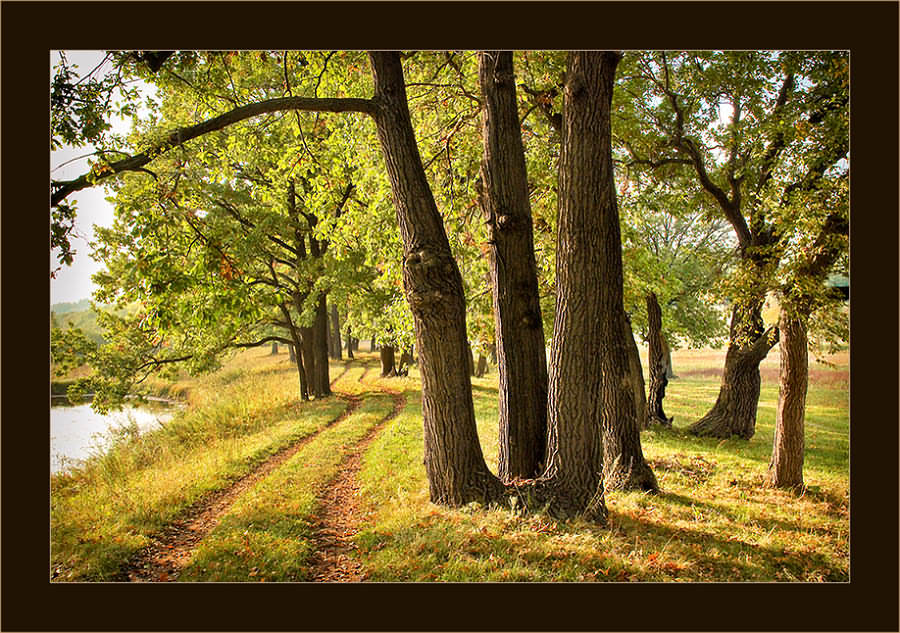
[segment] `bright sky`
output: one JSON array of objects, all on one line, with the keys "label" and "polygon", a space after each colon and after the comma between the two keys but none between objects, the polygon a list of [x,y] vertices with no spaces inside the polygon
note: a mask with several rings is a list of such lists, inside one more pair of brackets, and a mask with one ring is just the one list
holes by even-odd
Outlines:
[{"label": "bright sky", "polygon": [[[90,297],[94,289],[91,276],[103,267],[91,258],[88,243],[94,236],[93,225],[110,226],[114,218],[114,207],[105,200],[107,193],[104,187],[93,187],[71,194],[66,201],[77,203],[76,236],[71,240],[75,254],[72,266],[63,266],[50,282],[51,304],[63,302],[74,302]],[[50,153],[50,177],[55,180],[65,180],[78,177],[88,170],[87,157],[56,169],[59,165],[75,158],[94,151],[92,145],[75,149],[65,148]],[[104,51],[65,51],[69,63],[78,66],[76,73],[90,73],[105,57]],[[126,134],[130,129],[130,122],[113,117],[111,121],[115,133]],[[50,51],[50,79],[53,75],[53,68],[59,61],[58,51]],[[50,256],[50,271],[59,266],[55,251]],[[141,81],[144,94],[152,89]]]}]

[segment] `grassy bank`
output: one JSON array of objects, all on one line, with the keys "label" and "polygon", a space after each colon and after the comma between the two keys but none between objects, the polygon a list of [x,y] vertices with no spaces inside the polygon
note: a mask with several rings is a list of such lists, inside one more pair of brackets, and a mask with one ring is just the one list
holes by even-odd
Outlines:
[{"label": "grassy bank", "polygon": [[[676,418],[673,430],[655,429],[642,433],[643,446],[664,494],[618,493],[609,494],[610,525],[604,529],[576,521],[564,525],[542,516],[519,516],[507,508],[487,509],[475,505],[453,510],[430,505],[422,458],[421,397],[415,368],[408,378],[378,379],[375,355],[363,354],[363,361],[331,364],[339,390],[361,396],[361,407],[339,423],[320,432],[297,453],[236,501],[197,549],[180,579],[213,581],[304,580],[310,551],[309,526],[318,508],[317,493],[335,474],[346,451],[393,408],[387,391],[404,392],[407,406],[377,435],[365,454],[359,478],[364,517],[357,553],[369,579],[380,581],[846,581],[849,577],[849,427],[846,355],[835,359],[838,367],[815,367],[807,409],[806,492],[800,495],[765,488],[762,484],[771,451],[777,389],[777,353],[765,360],[757,434],[749,441],[696,439],[684,429],[710,407],[718,390],[722,352],[679,351],[673,358],[678,379],[670,382],[665,407]],[[163,430],[137,438],[125,438],[106,457],[93,460],[82,471],[52,479],[52,561],[60,579],[106,579],[159,528],[210,491],[224,486],[288,443],[322,430],[344,410],[345,402],[336,398],[300,404],[296,400],[296,375],[285,354],[274,356],[250,349],[214,375],[181,384],[190,406]],[[497,469],[497,375],[472,380],[480,438],[489,467]]]}]

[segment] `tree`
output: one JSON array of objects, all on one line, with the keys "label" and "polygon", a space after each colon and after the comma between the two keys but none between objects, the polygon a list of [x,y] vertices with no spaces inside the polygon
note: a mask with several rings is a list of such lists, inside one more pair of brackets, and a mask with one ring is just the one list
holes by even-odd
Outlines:
[{"label": "tree", "polygon": [[[840,85],[846,58],[843,53],[704,52],[668,54],[664,52],[635,54],[626,90],[637,96],[625,117],[630,123],[626,146],[633,164],[664,173],[673,169],[692,176],[697,185],[715,202],[722,217],[730,223],[737,241],[739,261],[735,285],[741,291],[734,295],[727,353],[719,396],[713,408],[690,428],[697,435],[752,437],[760,389],[759,364],[778,340],[778,328],[765,329],[760,312],[784,243],[772,212],[790,191],[818,177],[845,157],[848,145],[832,121],[847,109],[848,94]],[[831,130],[830,142],[812,144],[804,141],[804,130]],[[730,122],[719,124],[724,105],[730,110]]]},{"label": "tree", "polygon": [[[849,231],[847,172],[841,175],[821,179],[815,187],[795,194],[783,221],[786,226],[795,229],[797,238],[782,259],[779,294],[781,308],[779,324],[782,333],[778,399],[772,455],[767,475],[767,483],[775,487],[797,489],[803,488],[804,434],[805,405],[808,382],[808,330],[811,322],[844,321],[841,298],[824,286],[827,275],[836,264],[845,270]],[[845,325],[830,333],[830,342],[847,338]]]},{"label": "tree", "polygon": [[480,198],[489,231],[490,280],[493,299],[499,378],[499,415],[500,437],[499,476],[505,481],[517,478],[533,478],[539,474],[544,464],[547,429],[547,375],[544,337],[539,298],[526,167],[517,108],[512,52],[489,51],[479,54],[479,81],[484,101],[483,126],[484,152],[481,173],[483,192]]}]

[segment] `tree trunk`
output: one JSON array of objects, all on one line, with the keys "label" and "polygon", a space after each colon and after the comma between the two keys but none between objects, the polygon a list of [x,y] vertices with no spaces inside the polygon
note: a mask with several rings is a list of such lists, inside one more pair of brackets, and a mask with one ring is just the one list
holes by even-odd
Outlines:
[{"label": "tree trunk", "polygon": [[[581,496],[591,494],[605,506],[602,489],[633,488],[656,489],[656,480],[642,456],[634,394],[627,381],[627,349],[623,326],[623,280],[620,231],[611,152],[610,112],[618,54],[607,52],[572,52],[566,78],[562,151],[560,157],[558,241],[557,254],[557,310],[551,354],[549,411],[551,468],[557,451],[561,468]],[[563,446],[572,441],[580,445],[577,451],[563,456]],[[584,342],[598,341],[599,354],[595,347]]]},{"label": "tree trunk", "polygon": [[395,364],[395,348],[391,345],[382,345],[380,350],[381,372],[381,377],[391,377],[397,375]]},{"label": "tree trunk", "polygon": [[294,345],[290,345],[288,346],[289,350],[289,357],[291,363],[296,362],[296,354],[295,347]]},{"label": "tree trunk", "polygon": [[[547,468],[538,483],[545,482],[550,493],[547,503],[548,511],[557,517],[581,516],[604,523],[607,515],[603,483],[604,442],[601,430],[610,415],[630,406],[631,424],[636,428],[633,394],[625,381],[626,357],[622,333],[622,278],[620,246],[614,244],[619,238],[611,152],[610,115],[614,75],[619,56],[609,52],[570,52],[565,83],[561,156],[559,163],[559,202],[556,274],[556,309],[549,368]],[[599,342],[599,355],[592,342]]]},{"label": "tree trunk", "polygon": [[[689,427],[689,432],[695,435],[723,438],[735,436],[748,440],[754,435],[761,380],[758,366],[778,340],[778,329],[772,327],[762,333],[761,302],[757,303],[746,311],[735,306],[732,314],[730,342],[726,354],[724,370],[718,397],[712,409],[702,418]],[[741,340],[739,328],[747,328],[747,322],[752,322],[754,329],[760,332],[747,344],[742,346],[735,342]]]},{"label": "tree trunk", "polygon": [[277,341],[272,343],[270,355],[277,355],[278,353],[278,345]]},{"label": "tree trunk", "polygon": [[486,372],[487,368],[487,358],[483,354],[479,354],[479,358],[476,366],[475,375],[476,377],[480,378],[484,376]]},{"label": "tree trunk", "polygon": [[332,325],[331,338],[331,356],[333,359],[340,360],[342,359],[342,341],[339,316],[338,310],[336,304],[332,303],[331,308],[331,321]]},{"label": "tree trunk", "polygon": [[666,362],[664,342],[661,331],[662,325],[661,309],[656,295],[652,292],[647,294],[646,299],[648,317],[649,371],[650,382],[648,404],[649,421],[671,427],[673,419],[666,416],[663,409],[663,400],[668,380],[666,373]]},{"label": "tree trunk", "polygon": [[628,380],[634,395],[634,399],[638,420],[639,429],[649,428],[650,420],[647,414],[648,409],[646,392],[639,352],[628,315],[624,313],[623,318],[625,339],[627,347],[628,361]]},{"label": "tree trunk", "polygon": [[468,363],[470,377],[475,375],[475,367],[474,354],[471,347],[469,345],[468,350]]},{"label": "tree trunk", "polygon": [[346,346],[348,359],[354,359],[354,340],[351,334],[351,328],[349,324],[347,327]]},{"label": "tree trunk", "polygon": [[315,376],[313,380],[314,392],[317,397],[323,397],[331,394],[329,370],[328,339],[328,320],[326,300],[325,294],[319,294],[313,328],[314,332],[313,339],[313,344],[315,359]]},{"label": "tree trunk", "polygon": [[371,338],[370,345],[370,352],[373,352],[377,350],[376,339],[374,336]]},{"label": "tree trunk", "polygon": [[320,396],[316,389],[316,359],[314,341],[314,327],[300,327],[301,336],[300,355],[302,365],[305,371],[308,388],[308,392],[310,396]]},{"label": "tree trunk", "polygon": [[803,486],[803,468],[805,443],[804,430],[805,406],[808,382],[808,369],[806,315],[791,316],[783,307],[779,324],[781,338],[780,385],[777,407],[773,451],[767,476],[768,485],[781,488],[798,488]]},{"label": "tree trunk", "polygon": [[370,57],[375,83],[374,116],[392,191],[403,247],[403,287],[414,319],[421,376],[424,430],[424,458],[431,502],[458,507],[472,501],[492,502],[503,496],[503,485],[486,467],[476,428],[470,378],[467,368],[468,343],[466,335],[465,302],[461,275],[451,252],[446,234],[423,168],[410,118],[400,57],[397,52],[371,52]]},{"label": "tree trunk", "polygon": [[[499,424],[500,430],[499,475],[502,480],[533,478],[541,473],[544,465],[547,428],[547,367],[534,252],[532,220],[525,160],[518,115],[512,52],[491,51],[479,53],[479,81],[484,99],[482,128],[483,144],[481,204],[489,232],[489,264],[494,311],[499,380]],[[481,377],[486,369],[486,359],[480,355],[475,375]]]},{"label": "tree trunk", "polygon": [[408,369],[414,362],[414,358],[412,354],[412,347],[403,350],[400,357],[399,366],[397,371],[398,375],[408,375]]}]

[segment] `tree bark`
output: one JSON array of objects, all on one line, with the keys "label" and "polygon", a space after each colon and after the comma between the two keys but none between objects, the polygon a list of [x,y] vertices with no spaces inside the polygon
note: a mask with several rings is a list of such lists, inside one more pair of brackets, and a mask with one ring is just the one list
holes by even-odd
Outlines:
[{"label": "tree bark", "polygon": [[337,306],[332,302],[331,309],[331,322],[332,326],[331,337],[331,356],[333,359],[340,360],[342,359],[342,341],[339,315]]},{"label": "tree bark", "polygon": [[371,338],[370,345],[370,352],[373,352],[377,350],[376,339],[374,336]]},{"label": "tree bark", "polygon": [[289,345],[289,356],[290,362],[296,362],[296,355],[295,346],[293,345]]},{"label": "tree bark", "polygon": [[[642,456],[634,394],[627,381],[627,348],[623,327],[623,280],[620,231],[612,162],[610,116],[615,71],[620,55],[609,52],[570,53],[565,91],[562,153],[560,159],[557,265],[557,312],[551,351],[549,413],[551,469],[557,452],[560,458],[558,469],[581,495],[591,494],[603,501],[593,488],[610,490],[624,488],[656,489],[656,479]],[[563,451],[573,438],[579,446],[576,451],[570,446]]]},{"label": "tree bark", "polygon": [[381,372],[381,377],[391,377],[397,375],[395,364],[395,348],[391,345],[382,345],[380,350]]},{"label": "tree bark", "polygon": [[[547,428],[547,367],[535,261],[532,222],[525,160],[518,115],[512,52],[491,51],[479,53],[479,81],[484,99],[482,127],[483,144],[481,204],[488,228],[490,277],[494,310],[499,379],[499,422],[500,430],[499,477],[505,481],[516,478],[534,478],[541,473],[544,465]],[[486,359],[481,355],[474,375],[483,376]]]},{"label": "tree bark", "polygon": [[470,377],[475,375],[475,367],[474,354],[471,347],[469,345],[468,350],[468,365]]},{"label": "tree bark", "polygon": [[399,362],[399,366],[397,371],[398,375],[408,375],[408,369],[414,362],[414,358],[412,352],[412,347],[403,350]]},{"label": "tree bark", "polygon": [[648,409],[646,392],[639,352],[628,315],[624,313],[624,335],[627,346],[628,360],[628,379],[634,394],[635,409],[637,413],[639,429],[643,430],[650,427],[650,419],[647,413]]},{"label": "tree bark", "polygon": [[347,327],[346,346],[348,359],[354,359],[354,340],[351,334],[351,328],[349,324]]},{"label": "tree bark", "polygon": [[370,57],[374,77],[375,95],[372,101],[377,130],[391,186],[403,247],[403,277],[404,291],[414,319],[422,385],[424,433],[424,458],[431,502],[457,507],[473,501],[491,502],[503,495],[503,485],[486,467],[476,428],[470,378],[467,369],[468,342],[466,337],[465,302],[461,275],[452,255],[441,217],[428,184],[411,124],[400,57],[397,52],[371,52]]},{"label": "tree bark", "polygon": [[277,342],[273,342],[271,348],[270,356],[271,355],[277,355],[278,353],[278,344]]},{"label": "tree bark", "polygon": [[[725,365],[719,393],[713,408],[702,418],[689,427],[689,432],[695,435],[721,438],[738,437],[748,440],[754,435],[761,381],[759,365],[769,351],[778,341],[778,329],[774,327],[762,332],[761,301],[744,310],[735,305],[732,316],[730,340],[726,354]],[[748,321],[759,333],[742,347],[738,342],[747,337],[739,334],[738,329],[747,327]]]},{"label": "tree bark", "polygon": [[808,364],[806,315],[801,314],[794,316],[783,310],[779,319],[781,357],[780,364],[780,386],[777,407],[773,451],[767,475],[768,485],[781,488],[799,488],[803,486],[803,469],[805,442],[804,433],[805,408],[808,380]]},{"label": "tree bark", "polygon": [[649,371],[650,383],[648,401],[648,421],[671,427],[673,419],[666,416],[663,409],[663,401],[668,380],[666,373],[666,362],[664,342],[662,335],[662,319],[661,310],[656,294],[651,292],[646,295],[646,301],[648,317]]}]

